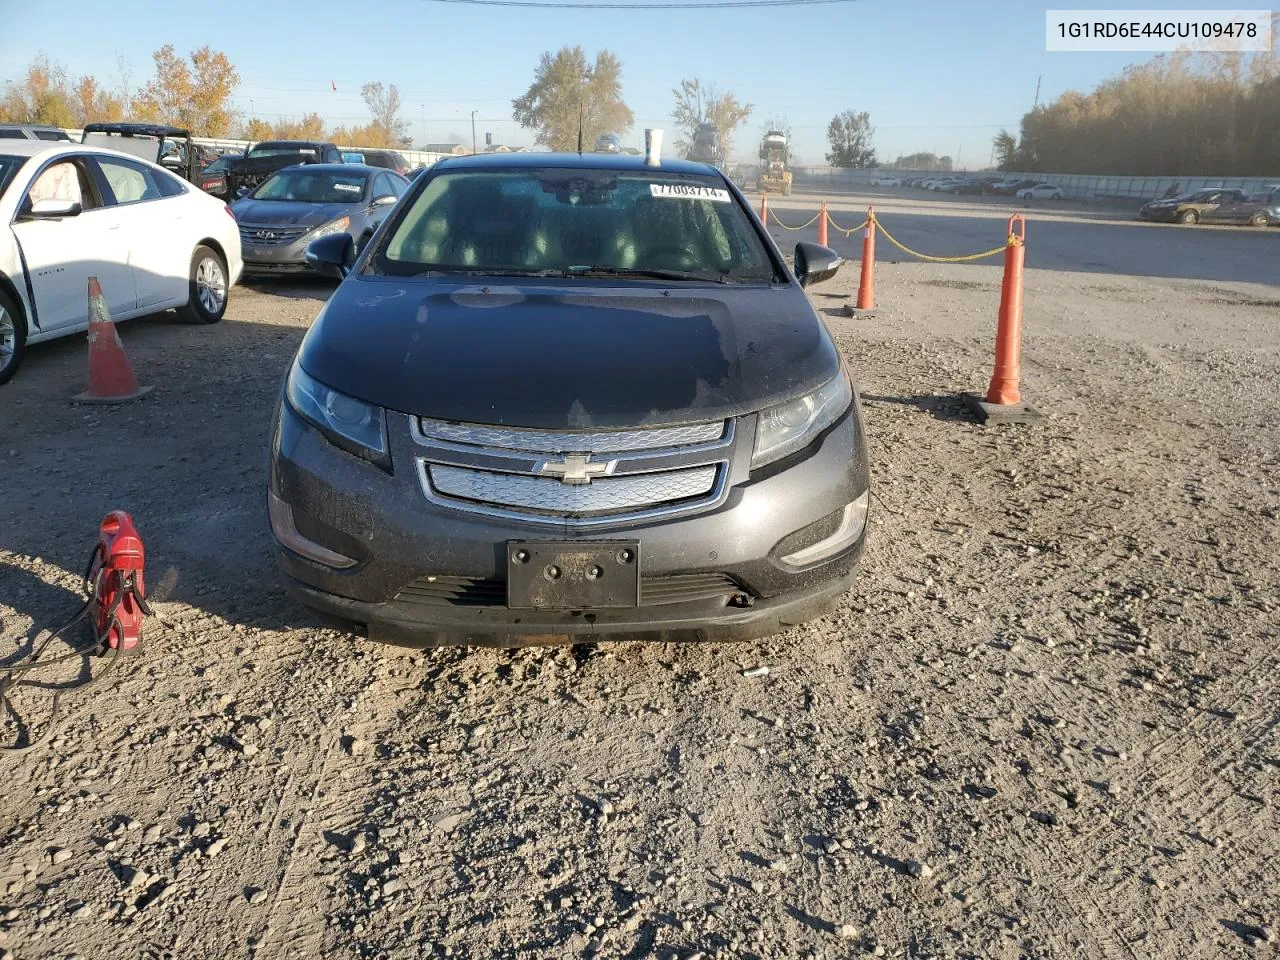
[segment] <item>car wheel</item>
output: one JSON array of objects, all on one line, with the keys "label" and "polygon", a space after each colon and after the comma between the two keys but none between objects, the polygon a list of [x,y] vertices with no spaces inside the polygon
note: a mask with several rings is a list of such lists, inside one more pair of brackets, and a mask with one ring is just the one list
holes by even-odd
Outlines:
[{"label": "car wheel", "polygon": [[1188,225],[1195,225],[1198,221],[1198,216],[1195,210],[1187,210],[1177,215],[1177,223]]},{"label": "car wheel", "polygon": [[1253,215],[1249,221],[1249,225],[1256,227],[1264,227],[1268,225],[1269,219],[1268,215],[1263,212],[1258,212]]},{"label": "car wheel", "polygon": [[228,279],[227,268],[219,253],[207,246],[201,245],[196,247],[191,261],[188,302],[178,313],[186,322],[198,324],[213,324],[221,320],[226,310],[228,299]]},{"label": "car wheel", "polygon": [[26,343],[26,322],[20,310],[4,290],[0,290],[0,384],[6,383],[16,372],[24,356]]}]

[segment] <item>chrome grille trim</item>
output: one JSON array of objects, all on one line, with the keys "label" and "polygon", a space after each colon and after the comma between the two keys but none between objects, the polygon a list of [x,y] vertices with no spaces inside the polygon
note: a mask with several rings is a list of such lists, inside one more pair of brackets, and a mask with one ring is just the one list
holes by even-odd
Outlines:
[{"label": "chrome grille trim", "polygon": [[[587,431],[543,430],[448,422],[410,416],[409,421],[420,485],[427,500],[442,507],[523,523],[539,523],[573,527],[616,525],[664,518],[717,507],[728,496],[728,479],[735,446],[735,419],[645,430]],[[585,455],[590,464],[609,464],[609,473],[595,473],[588,482],[562,482],[558,476],[544,474],[544,467]],[[480,444],[481,439],[509,446]]]},{"label": "chrome grille trim", "polygon": [[[239,230],[242,242],[254,245],[277,245],[291,243],[301,237],[312,228],[307,227],[287,226],[276,227],[264,225],[239,225]],[[256,236],[259,231],[275,234],[272,238],[264,238]]]},{"label": "chrome grille trim", "polygon": [[628,430],[547,431],[535,429],[456,423],[426,418],[415,418],[416,433],[425,440],[542,454],[555,454],[576,452],[607,453],[630,451],[645,451],[705,444],[724,439],[726,422],[718,421],[678,426]]},{"label": "chrome grille trim", "polygon": [[428,467],[430,481],[434,489],[445,496],[482,503],[499,504],[510,508],[542,511],[577,516],[649,507],[702,496],[714,489],[718,470],[714,465],[674,471],[597,479],[588,484],[570,485],[553,478],[500,473],[433,464]]}]

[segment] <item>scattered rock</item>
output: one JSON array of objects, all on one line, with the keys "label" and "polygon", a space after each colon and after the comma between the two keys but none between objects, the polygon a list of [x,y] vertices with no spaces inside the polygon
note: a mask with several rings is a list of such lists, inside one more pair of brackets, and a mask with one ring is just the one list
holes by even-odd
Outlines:
[{"label": "scattered rock", "polygon": [[50,854],[50,860],[53,865],[58,865],[64,863],[72,858],[73,854],[72,850],[68,848],[60,848],[53,850]]},{"label": "scattered rock", "polygon": [[218,856],[226,846],[228,842],[227,838],[223,837],[214,840],[209,846],[205,848],[205,853],[206,857],[213,858]]},{"label": "scattered rock", "polygon": [[858,928],[851,924],[842,924],[837,927],[836,932],[837,936],[843,939],[853,939],[857,937],[858,933]]},{"label": "scattered rock", "polygon": [[914,859],[910,859],[907,864],[908,872],[914,877],[921,879],[927,879],[933,876],[934,871],[928,864]]},{"label": "scattered rock", "polygon": [[384,898],[392,895],[398,892],[404,888],[403,881],[393,878],[383,882],[381,886],[381,893]]},{"label": "scattered rock", "polygon": [[362,831],[358,830],[351,836],[349,843],[348,852],[352,855],[357,855],[361,853],[366,849],[367,843],[365,835]]},{"label": "scattered rock", "polygon": [[268,894],[266,890],[259,888],[249,888],[246,899],[250,905],[258,905],[264,902],[268,899]]},{"label": "scattered rock", "polygon": [[160,825],[152,825],[145,830],[143,834],[142,841],[147,844],[151,844],[157,842],[161,837],[162,833]]}]

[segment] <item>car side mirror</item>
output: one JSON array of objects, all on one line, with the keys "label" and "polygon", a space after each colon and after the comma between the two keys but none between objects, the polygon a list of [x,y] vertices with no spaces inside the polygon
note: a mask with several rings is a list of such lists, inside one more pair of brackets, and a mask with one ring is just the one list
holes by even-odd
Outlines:
[{"label": "car side mirror", "polygon": [[81,202],[72,200],[47,199],[34,202],[22,219],[35,220],[53,220],[77,216],[82,213],[83,208]]},{"label": "car side mirror", "polygon": [[802,287],[827,280],[834,276],[843,262],[842,258],[831,248],[807,241],[802,241],[796,244],[794,255],[794,270],[797,280]]},{"label": "car side mirror", "polygon": [[321,275],[341,280],[346,277],[355,258],[354,241],[350,235],[344,232],[321,237],[311,242],[306,249],[305,258],[309,267]]},{"label": "car side mirror", "polygon": [[397,198],[393,195],[381,195],[373,199],[373,206],[378,207],[391,205],[395,203]]}]

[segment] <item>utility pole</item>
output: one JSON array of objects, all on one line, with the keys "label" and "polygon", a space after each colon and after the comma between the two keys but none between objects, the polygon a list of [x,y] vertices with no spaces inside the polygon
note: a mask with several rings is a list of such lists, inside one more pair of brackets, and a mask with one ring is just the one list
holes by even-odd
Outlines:
[{"label": "utility pole", "polygon": [[1033,106],[1033,111],[1038,107],[1038,103],[1041,84],[1042,75],[1038,75],[1034,99]]},{"label": "utility pole", "polygon": [[471,110],[471,120],[473,144],[473,156],[476,152],[476,135],[475,120],[476,110]]}]

